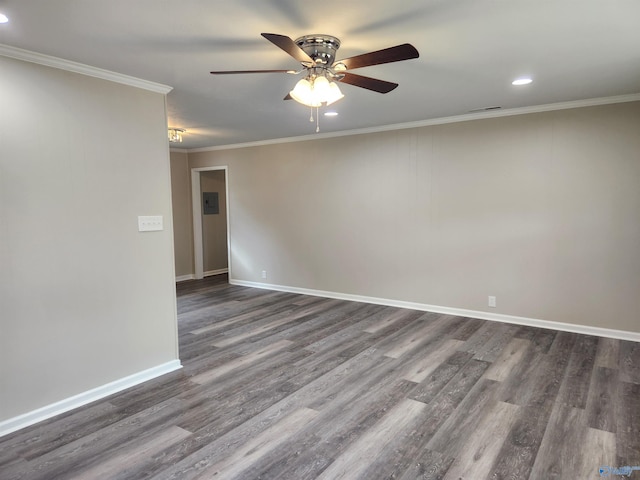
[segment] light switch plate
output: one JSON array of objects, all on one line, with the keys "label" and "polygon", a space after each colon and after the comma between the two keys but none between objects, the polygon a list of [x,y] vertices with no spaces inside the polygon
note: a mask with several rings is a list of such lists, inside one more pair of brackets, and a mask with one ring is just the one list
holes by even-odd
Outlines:
[{"label": "light switch plate", "polygon": [[149,231],[163,231],[163,216],[138,216],[138,228],[140,232]]}]

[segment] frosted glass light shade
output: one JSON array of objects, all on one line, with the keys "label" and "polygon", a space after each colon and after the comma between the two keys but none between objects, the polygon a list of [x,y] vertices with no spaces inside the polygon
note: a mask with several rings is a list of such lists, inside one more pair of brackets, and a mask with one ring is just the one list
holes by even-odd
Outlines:
[{"label": "frosted glass light shade", "polygon": [[335,82],[330,82],[325,76],[319,76],[312,80],[306,79],[300,80],[289,94],[293,99],[302,104],[311,107],[319,107],[323,105],[329,105],[339,100],[344,97],[339,88]]},{"label": "frosted glass light shade", "polygon": [[343,98],[344,96],[335,82],[331,82],[329,85],[329,90],[328,94],[326,98],[326,105],[330,105]]},{"label": "frosted glass light shade", "polygon": [[314,94],[313,84],[306,79],[302,79],[295,85],[294,89],[289,92],[290,96],[295,100],[300,103],[310,107],[318,107],[322,104],[317,101]]}]

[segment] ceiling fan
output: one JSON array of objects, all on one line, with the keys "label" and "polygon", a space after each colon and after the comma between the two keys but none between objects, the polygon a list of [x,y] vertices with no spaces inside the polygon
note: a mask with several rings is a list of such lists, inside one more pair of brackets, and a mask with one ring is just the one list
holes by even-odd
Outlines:
[{"label": "ceiling fan", "polygon": [[330,104],[344,97],[335,82],[340,82],[384,94],[396,88],[399,84],[356,74],[349,72],[358,68],[418,58],[419,54],[415,47],[407,43],[335,61],[335,55],[340,46],[340,40],[333,36],[321,34],[306,35],[294,40],[287,36],[270,33],[261,33],[263,37],[287,53],[302,65],[302,70],[257,70],[213,71],[209,73],[216,75],[225,74],[280,73],[296,74],[305,73],[305,78],[299,81],[294,88],[284,99],[293,99],[312,108]]}]

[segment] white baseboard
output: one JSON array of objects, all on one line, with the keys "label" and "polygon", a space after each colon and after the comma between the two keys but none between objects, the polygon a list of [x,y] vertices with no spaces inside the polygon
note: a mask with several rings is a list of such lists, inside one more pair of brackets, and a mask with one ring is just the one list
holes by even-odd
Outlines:
[{"label": "white baseboard", "polygon": [[[224,273],[229,273],[229,268],[222,268],[219,270],[209,270],[208,272],[204,272],[203,277],[211,277],[214,275],[221,275]],[[176,283],[181,282],[185,282],[188,280],[195,280],[196,276],[192,273],[186,275],[181,275],[178,277],[176,277]]]},{"label": "white baseboard", "polygon": [[293,293],[336,299],[382,305],[452,315],[535,327],[617,339],[640,342],[640,332],[635,332],[559,322],[523,317],[447,307],[388,299],[301,288],[230,279],[229,284]]},{"label": "white baseboard", "polygon": [[[225,269],[214,270],[208,271],[203,273],[203,277],[215,276],[216,275],[225,274],[229,272],[228,268],[223,268]],[[186,281],[193,280],[197,277],[193,274],[186,274],[188,275],[177,276],[176,279],[176,283]]]},{"label": "white baseboard", "polygon": [[228,273],[228,268],[224,268],[224,269],[213,270],[205,272],[203,273],[204,277],[212,276],[217,275],[224,274]]},{"label": "white baseboard", "polygon": [[182,366],[179,360],[174,360],[120,379],[32,411],[4,421],[0,422],[0,437],[60,414],[85,405],[113,394],[160,376],[182,368]]},{"label": "white baseboard", "polygon": [[176,283],[195,279],[195,275],[193,274],[189,274],[187,275],[177,276],[176,279]]}]

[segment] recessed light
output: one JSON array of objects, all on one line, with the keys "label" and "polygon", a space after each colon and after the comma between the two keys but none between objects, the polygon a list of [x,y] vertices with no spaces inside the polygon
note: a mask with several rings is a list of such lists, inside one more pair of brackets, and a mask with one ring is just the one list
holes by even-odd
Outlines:
[{"label": "recessed light", "polygon": [[9,22],[9,20],[7,16],[1,13],[0,14],[0,24],[7,23]]},{"label": "recessed light", "polygon": [[531,78],[527,77],[522,77],[524,78],[519,78],[513,81],[511,85],[518,86],[531,84],[533,80]]},{"label": "recessed light", "polygon": [[333,117],[338,116],[338,112],[333,111],[329,111],[324,113],[324,116]]}]

